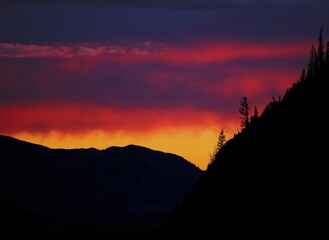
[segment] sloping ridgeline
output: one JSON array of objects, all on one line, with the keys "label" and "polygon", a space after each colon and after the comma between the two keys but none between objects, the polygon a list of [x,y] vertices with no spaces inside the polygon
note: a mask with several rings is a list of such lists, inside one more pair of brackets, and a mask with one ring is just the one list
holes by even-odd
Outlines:
[{"label": "sloping ridgeline", "polygon": [[179,156],[132,145],[124,147],[111,147],[105,150],[87,149],[52,149],[22,141],[6,136],[0,136],[0,239],[41,239],[45,240],[56,239],[64,240],[69,239],[136,239],[143,236],[156,228],[172,216],[175,209],[192,187],[201,172],[199,168]]},{"label": "sloping ridgeline", "polygon": [[326,54],[321,50],[316,50],[312,48],[309,65],[300,78],[287,90],[282,99],[271,101],[260,116],[225,144],[215,156],[215,160],[200,177],[191,193],[176,212],[173,219],[168,226],[164,227],[151,238],[154,239],[259,239],[268,240],[281,239],[320,239],[328,237],[327,213],[328,207],[328,177],[329,173],[328,164],[328,119],[327,114],[328,108],[329,56],[327,43],[327,50]]}]

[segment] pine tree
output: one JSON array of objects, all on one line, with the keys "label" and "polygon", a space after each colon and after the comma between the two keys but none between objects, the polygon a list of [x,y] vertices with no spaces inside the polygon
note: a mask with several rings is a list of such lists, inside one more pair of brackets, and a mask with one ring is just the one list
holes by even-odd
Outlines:
[{"label": "pine tree", "polygon": [[329,63],[329,40],[327,43],[326,59],[326,63]]},{"label": "pine tree", "polygon": [[307,77],[309,77],[313,76],[315,72],[316,58],[316,51],[313,45],[312,44],[311,48],[309,60],[307,71]]},{"label": "pine tree", "polygon": [[255,120],[257,120],[259,115],[258,114],[258,110],[256,106],[255,106],[254,110],[254,114],[253,115],[250,119],[250,123],[251,122]]},{"label": "pine tree", "polygon": [[221,129],[218,139],[217,143],[214,149],[213,153],[210,154],[210,163],[212,163],[215,159],[216,155],[221,148],[225,145],[226,141],[226,137],[224,131],[224,129]]},{"label": "pine tree", "polygon": [[317,59],[318,63],[317,64],[316,69],[318,69],[324,64],[325,60],[324,48],[323,37],[323,27],[321,27],[321,28],[318,39],[318,44],[317,55]]},{"label": "pine tree", "polygon": [[242,130],[248,126],[249,124],[249,108],[248,99],[245,95],[240,101],[240,105],[239,112],[241,115],[240,120],[241,118],[241,124],[240,122],[241,130]]},{"label": "pine tree", "polygon": [[304,67],[303,70],[301,74],[301,76],[299,80],[302,81],[304,81],[306,77],[306,71]]},{"label": "pine tree", "polygon": [[222,129],[219,136],[217,146],[218,146],[218,150],[221,149],[224,145],[226,141],[226,137],[224,133],[224,129]]}]

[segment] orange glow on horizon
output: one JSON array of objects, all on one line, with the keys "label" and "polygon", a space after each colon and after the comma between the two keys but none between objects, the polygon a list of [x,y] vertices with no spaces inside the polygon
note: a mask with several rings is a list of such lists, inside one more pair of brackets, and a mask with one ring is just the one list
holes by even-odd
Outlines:
[{"label": "orange glow on horizon", "polygon": [[[87,133],[79,134],[66,134],[53,131],[48,133],[36,133],[22,132],[9,135],[18,139],[53,148],[73,149],[76,148],[90,148],[92,147],[101,150],[113,146],[125,146],[131,144],[139,145],[164,152],[172,153],[181,156],[198,167],[205,171],[210,161],[210,154],[212,153],[217,142],[219,131],[210,125],[209,128],[201,130],[195,129],[165,129],[153,132],[145,136],[140,135],[140,136],[123,132],[113,133],[108,133],[101,131],[91,131]],[[236,131],[232,125],[230,129],[224,130],[228,141]]]},{"label": "orange glow on horizon", "polygon": [[211,154],[217,141],[219,132],[223,128],[228,139],[233,136],[239,123],[239,119],[232,120],[226,116],[220,116],[212,113],[194,109],[158,110],[137,110],[125,111],[92,106],[86,107],[58,105],[39,105],[27,107],[4,107],[0,115],[2,119],[0,126],[0,133],[20,139],[52,148],[92,148],[103,149],[112,146],[122,146],[133,144],[144,146],[156,150],[173,153],[183,157],[197,166],[201,169],[205,170],[209,162]]}]

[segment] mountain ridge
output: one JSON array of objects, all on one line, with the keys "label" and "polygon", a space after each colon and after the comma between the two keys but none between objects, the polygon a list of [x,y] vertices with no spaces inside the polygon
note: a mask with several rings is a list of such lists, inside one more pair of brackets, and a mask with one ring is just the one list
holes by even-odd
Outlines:
[{"label": "mountain ridge", "polygon": [[137,238],[147,233],[169,218],[186,193],[190,190],[200,173],[200,169],[178,155],[170,154],[140,146],[115,147],[99,150],[93,148],[85,149],[52,149],[44,146],[23,141],[7,136],[0,136],[0,152],[2,156],[0,162],[0,223],[19,234],[20,239],[90,239],[102,239],[106,237],[112,239],[126,238],[132,234]]}]

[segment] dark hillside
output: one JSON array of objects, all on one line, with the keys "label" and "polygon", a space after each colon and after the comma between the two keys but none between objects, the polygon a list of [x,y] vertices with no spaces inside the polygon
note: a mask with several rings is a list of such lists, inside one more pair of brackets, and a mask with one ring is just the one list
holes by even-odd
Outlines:
[{"label": "dark hillside", "polygon": [[326,219],[328,204],[328,198],[326,194],[328,187],[327,120],[326,115],[328,104],[329,58],[316,65],[314,72],[308,72],[307,76],[303,76],[287,90],[282,99],[271,101],[260,116],[233,138],[226,142],[217,154],[214,161],[202,175],[189,196],[177,211],[170,224],[154,235],[154,239],[190,239],[284,239],[319,239],[328,236]]},{"label": "dark hillside", "polygon": [[176,206],[181,203],[184,196],[191,188],[200,174],[201,170],[191,163],[179,156],[154,150],[139,146],[131,145],[124,147],[111,147],[104,150],[91,149],[52,149],[39,145],[33,144],[6,136],[0,136],[0,239],[15,239],[26,240],[30,239],[57,240],[137,239],[155,229],[172,215]]}]

